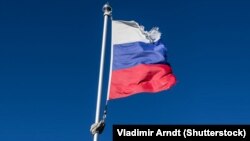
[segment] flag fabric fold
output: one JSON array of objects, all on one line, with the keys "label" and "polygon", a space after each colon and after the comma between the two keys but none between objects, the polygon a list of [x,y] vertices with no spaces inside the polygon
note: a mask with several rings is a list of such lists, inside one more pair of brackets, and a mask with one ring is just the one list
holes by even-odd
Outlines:
[{"label": "flag fabric fold", "polygon": [[160,39],[161,35],[157,28],[153,28],[149,31],[145,31],[143,26],[134,21],[130,21],[112,20],[112,41],[113,55],[111,79],[110,91],[108,99],[114,99],[121,98],[144,92],[153,93],[159,92],[171,88],[176,82],[176,78],[174,74],[170,65],[167,60],[167,49]]}]

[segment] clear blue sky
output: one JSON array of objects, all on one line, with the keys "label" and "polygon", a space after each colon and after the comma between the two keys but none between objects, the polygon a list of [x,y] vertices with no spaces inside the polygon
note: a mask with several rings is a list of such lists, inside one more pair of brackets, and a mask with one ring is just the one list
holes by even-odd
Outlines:
[{"label": "clear blue sky", "polygon": [[[0,0],[0,141],[91,141],[92,137],[89,131],[90,125],[94,122],[95,114],[98,78],[99,70],[100,48],[102,35],[103,19],[102,6],[107,1],[99,0]],[[163,34],[162,39],[168,47],[169,61],[179,82],[172,89],[152,95],[146,94],[141,94],[121,99],[110,101],[105,129],[98,141],[107,141],[112,139],[112,124],[250,124],[250,87],[249,83],[250,77],[250,9],[250,2],[246,0],[166,0],[142,1],[128,0],[124,1],[116,0],[109,0],[113,10],[113,18],[121,20],[135,20],[149,29],[154,26],[158,26]],[[107,61],[105,65],[104,92],[106,91],[107,74],[109,65]],[[110,44],[110,24],[107,51],[107,59],[109,58]],[[106,93],[104,93],[102,103],[106,98]]]}]

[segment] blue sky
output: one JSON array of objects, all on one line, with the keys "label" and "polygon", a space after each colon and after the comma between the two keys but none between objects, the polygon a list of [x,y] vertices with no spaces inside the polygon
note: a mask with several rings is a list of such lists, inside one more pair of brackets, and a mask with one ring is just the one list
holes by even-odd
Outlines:
[{"label": "blue sky", "polygon": [[[89,131],[90,125],[94,122],[96,103],[103,20],[102,6],[107,1],[93,0],[21,0],[1,0],[0,6],[0,141],[73,141],[82,141],[93,140]],[[140,1],[128,0],[124,1],[110,0],[113,11],[113,18],[121,20],[135,20],[149,29],[158,25],[162,34],[162,39],[168,48],[168,59],[178,80],[177,84],[169,90],[152,95],[144,93],[121,99],[113,100],[109,102],[105,131],[99,136],[99,141],[112,140],[112,124],[250,124],[250,91],[249,87],[250,73],[250,26],[250,2],[245,0],[168,0]],[[109,64],[108,63],[110,47],[110,21],[109,27],[107,48],[102,103],[103,107],[106,97],[106,87]]]}]

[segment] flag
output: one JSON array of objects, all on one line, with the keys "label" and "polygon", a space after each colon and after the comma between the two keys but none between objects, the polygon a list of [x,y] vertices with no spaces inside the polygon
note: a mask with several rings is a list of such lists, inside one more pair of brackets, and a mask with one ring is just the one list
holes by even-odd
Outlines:
[{"label": "flag", "polygon": [[167,60],[167,49],[160,39],[161,35],[157,27],[153,28],[149,31],[145,31],[143,26],[134,21],[112,20],[112,40],[113,56],[110,88],[109,99],[114,99],[126,97],[144,92],[151,93],[151,94],[165,90],[171,88],[176,82],[176,78],[168,61]]}]

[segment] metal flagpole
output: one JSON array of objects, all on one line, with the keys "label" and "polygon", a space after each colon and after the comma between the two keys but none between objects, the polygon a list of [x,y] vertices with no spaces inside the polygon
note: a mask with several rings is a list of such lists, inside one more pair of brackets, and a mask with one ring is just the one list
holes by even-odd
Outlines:
[{"label": "metal flagpole", "polygon": [[[101,53],[100,66],[99,75],[98,90],[97,99],[96,108],[96,112],[95,123],[97,124],[99,121],[100,110],[101,102],[101,96],[102,86],[103,72],[104,60],[105,52],[106,42],[107,26],[108,18],[111,14],[112,10],[110,5],[107,3],[103,6],[104,18],[103,34],[102,41],[102,46]],[[93,141],[97,141],[98,139],[98,132],[94,134],[94,136]]]}]

